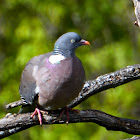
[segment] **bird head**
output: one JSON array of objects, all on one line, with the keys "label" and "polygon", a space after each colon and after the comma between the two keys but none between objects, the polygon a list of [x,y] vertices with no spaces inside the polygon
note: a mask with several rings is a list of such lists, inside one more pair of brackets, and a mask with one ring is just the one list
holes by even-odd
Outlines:
[{"label": "bird head", "polygon": [[54,48],[53,54],[55,55],[56,54],[60,54],[66,56],[64,57],[69,57],[75,55],[75,49],[79,47],[80,46],[85,45],[89,45],[91,44],[87,41],[81,38],[80,35],[76,34],[78,33],[73,32],[69,32],[67,33],[66,33],[59,37],[55,43]]}]

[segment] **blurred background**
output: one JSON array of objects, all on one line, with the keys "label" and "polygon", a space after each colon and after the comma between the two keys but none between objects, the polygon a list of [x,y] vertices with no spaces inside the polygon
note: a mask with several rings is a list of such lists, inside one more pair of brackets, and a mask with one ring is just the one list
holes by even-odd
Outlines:
[{"label": "blurred background", "polygon": [[[64,33],[71,31],[79,33],[82,37],[90,42],[91,46],[80,47],[76,52],[77,55],[81,60],[85,69],[87,80],[94,79],[99,76],[133,64],[140,63],[140,31],[134,24],[135,18],[133,4],[131,0],[100,0],[96,1],[92,0],[68,0],[70,1],[61,0],[0,0],[0,118],[4,117],[9,112],[15,113],[18,112],[19,108],[17,108],[6,111],[4,105],[20,99],[18,90],[22,71],[26,63],[34,56],[42,54],[53,50],[54,43],[58,37]],[[75,124],[64,125],[36,126],[8,137],[3,140],[36,140],[40,139],[55,140],[82,140],[116,140],[128,138],[133,136],[122,132],[118,132],[108,131],[104,128],[93,123],[79,123]],[[91,97],[75,108],[80,109],[97,109],[119,117],[135,119],[140,119],[140,93],[139,95],[140,87],[140,80],[137,80],[113,89],[109,89]]]}]

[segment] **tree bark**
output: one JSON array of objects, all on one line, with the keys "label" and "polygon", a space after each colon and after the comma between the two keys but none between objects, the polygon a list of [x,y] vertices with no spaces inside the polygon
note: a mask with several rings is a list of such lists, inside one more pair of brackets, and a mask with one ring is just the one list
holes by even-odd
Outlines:
[{"label": "tree bark", "polygon": [[[107,130],[122,131],[130,134],[134,134],[139,135],[140,133],[140,121],[116,117],[103,112],[98,110],[82,110],[78,112],[80,113],[73,112],[75,111],[70,111],[69,114],[70,118],[69,123],[91,122],[95,123],[106,128]],[[36,125],[39,125],[38,117],[36,115],[33,119],[29,116],[31,116],[31,113],[28,113],[24,114],[16,114],[10,115],[5,117],[0,120],[0,138],[2,138],[6,137],[10,135],[26,129]],[[44,124],[50,125],[53,124],[62,124],[66,123],[67,119],[66,115],[64,114],[61,119],[59,119],[60,113],[60,111],[56,111],[49,114],[43,111],[42,113],[43,123]]]}]

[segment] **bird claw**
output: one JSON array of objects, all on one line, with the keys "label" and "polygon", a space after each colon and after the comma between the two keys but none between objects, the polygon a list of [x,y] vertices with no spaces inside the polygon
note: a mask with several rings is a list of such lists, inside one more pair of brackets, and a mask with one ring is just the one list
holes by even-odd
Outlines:
[{"label": "bird claw", "polygon": [[42,118],[41,114],[40,109],[36,108],[32,115],[31,116],[32,120],[33,118],[37,113],[38,115],[38,117],[40,125],[42,126]]},{"label": "bird claw", "polygon": [[74,109],[67,107],[65,107],[62,111],[59,117],[59,120],[61,120],[62,116],[64,113],[65,112],[66,112],[66,116],[67,118],[66,123],[68,126],[69,120],[69,112],[71,111],[75,112],[79,114],[79,110]]},{"label": "bird claw", "polygon": [[[67,118],[66,123],[68,126],[69,120],[69,113],[70,111],[75,112],[79,114],[79,110],[74,109],[67,107],[65,107],[62,111],[59,117],[59,120],[61,120],[62,116],[64,113],[65,112],[66,112],[66,116]],[[32,120],[33,118],[37,113],[38,115],[38,119],[41,126],[42,126],[42,121],[41,110],[38,108],[37,107],[31,116]],[[43,110],[43,112],[44,112],[44,111]]]}]

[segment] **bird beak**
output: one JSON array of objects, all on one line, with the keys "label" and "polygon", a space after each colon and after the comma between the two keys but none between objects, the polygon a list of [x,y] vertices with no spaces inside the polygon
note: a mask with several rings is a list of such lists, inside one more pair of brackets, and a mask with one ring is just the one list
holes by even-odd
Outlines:
[{"label": "bird beak", "polygon": [[91,44],[87,41],[83,39],[81,39],[80,43],[83,45],[89,45]]}]

